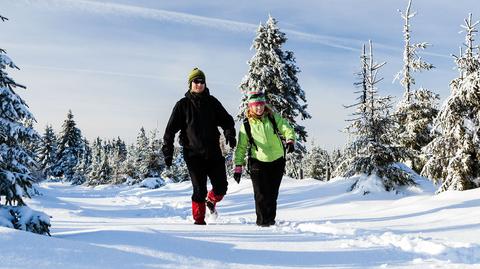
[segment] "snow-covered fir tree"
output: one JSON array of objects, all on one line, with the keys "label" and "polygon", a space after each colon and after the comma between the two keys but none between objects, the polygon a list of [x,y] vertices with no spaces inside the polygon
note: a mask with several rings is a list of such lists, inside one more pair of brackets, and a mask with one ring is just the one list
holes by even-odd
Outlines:
[{"label": "snow-covered fir tree", "polygon": [[225,163],[226,167],[227,177],[233,177],[233,171],[234,165],[233,160],[234,150],[226,146],[226,140],[224,136],[225,135],[221,135],[220,138],[220,146],[222,153],[222,154],[225,158]]},{"label": "snow-covered fir tree", "polygon": [[400,158],[405,162],[409,163],[411,167],[415,172],[420,173],[426,161],[426,156],[422,152],[422,148],[432,141],[434,137],[432,132],[433,122],[438,114],[438,109],[439,95],[432,92],[426,89],[421,88],[412,92],[409,100],[405,99],[401,100],[397,108],[396,113],[397,124],[395,133],[397,138],[396,140],[400,147],[405,148],[405,154]]},{"label": "snow-covered fir tree", "polygon": [[6,74],[7,67],[19,69],[6,54],[4,50],[0,50],[0,197],[4,196],[5,203],[11,205],[24,205],[22,196],[26,194],[31,187],[33,179],[28,168],[35,163],[31,152],[25,148],[25,141],[35,140],[38,135],[33,128],[26,126],[25,122],[33,117],[25,101],[13,90],[16,88],[26,88],[16,82]]},{"label": "snow-covered fir tree", "polygon": [[299,115],[302,120],[311,118],[310,114],[306,111],[307,107],[305,93],[298,82],[297,74],[301,71],[296,64],[294,55],[292,51],[283,50],[283,46],[287,40],[286,35],[277,27],[277,20],[269,16],[267,23],[259,25],[255,39],[252,46],[255,50],[255,54],[249,62],[249,69],[247,75],[243,78],[240,88],[244,94],[238,115],[239,120],[243,119],[247,107],[246,102],[246,93],[253,91],[260,91],[264,92],[270,106],[290,122],[297,134],[298,140],[296,154],[287,155],[287,170],[297,178],[301,178],[303,173],[301,169],[297,164],[305,151],[304,142],[306,142],[307,134],[305,127],[297,123],[297,119]]},{"label": "snow-covered fir tree", "polygon": [[126,145],[124,141],[123,142],[119,136],[117,139],[113,141],[113,146],[112,150],[110,154],[110,158],[112,169],[112,184],[120,184],[126,181],[126,176],[124,172],[125,168],[124,166],[128,155],[127,149]]},{"label": "snow-covered fir tree", "polygon": [[54,166],[57,162],[57,149],[58,151],[57,142],[57,138],[51,125],[47,125],[45,129],[44,133],[41,139],[40,147],[38,152],[39,158],[39,162],[40,168],[43,172],[44,177],[47,178],[51,177],[53,174],[53,170]]},{"label": "snow-covered fir tree", "polygon": [[450,83],[451,94],[444,103],[434,123],[434,131],[436,135],[433,141],[424,148],[429,159],[422,171],[423,175],[442,185],[437,192],[452,190],[466,190],[480,187],[480,181],[480,90],[480,58],[478,50],[478,46],[474,45],[478,22],[473,22],[471,13],[463,26],[466,31],[466,52],[455,59],[461,76]]},{"label": "snow-covered fir tree", "polygon": [[405,13],[401,12],[401,16],[404,21],[403,34],[404,38],[403,67],[401,71],[397,74],[395,80],[399,79],[401,84],[404,88],[404,98],[410,100],[412,90],[411,87],[415,84],[415,80],[413,76],[412,77],[412,72],[417,72],[434,68],[433,65],[425,61],[418,55],[418,51],[426,49],[430,44],[426,42],[416,43],[412,44],[411,38],[410,19],[414,17],[416,13],[412,13],[411,10],[412,0],[409,0]]},{"label": "snow-covered fir tree", "polygon": [[83,137],[82,151],[82,155],[81,158],[87,167],[90,167],[92,162],[92,150],[90,146],[90,143],[86,137]]},{"label": "snow-covered fir tree", "polygon": [[[150,132],[150,136],[147,141],[147,145],[145,155],[140,155],[139,163],[140,165],[139,170],[141,178],[152,177],[159,177],[162,171],[165,166],[163,155],[161,150],[162,142],[160,138],[158,138],[158,131],[154,130]],[[138,145],[142,145],[145,143],[144,138],[142,133],[143,127],[139,136],[140,140],[136,140],[141,144]],[[143,151],[138,151],[142,154]]]},{"label": "snow-covered fir tree", "polygon": [[127,147],[127,155],[126,159],[123,164],[123,168],[120,172],[126,177],[126,181],[130,184],[130,182],[132,182],[136,175],[135,163],[136,157],[136,151],[135,146],[136,145],[132,144]]},{"label": "snow-covered fir tree", "polygon": [[70,110],[67,115],[67,118],[64,122],[62,126],[62,130],[59,136],[57,157],[58,159],[56,166],[55,164],[54,174],[59,177],[63,177],[65,181],[72,181],[74,173],[74,168],[77,164],[82,156],[83,152],[84,145],[82,135],[80,129],[76,127],[76,123],[73,118],[74,117],[72,111]]},{"label": "snow-covered fir tree", "polygon": [[139,133],[137,136],[135,147],[135,149],[133,153],[135,170],[134,181],[130,183],[134,184],[138,183],[145,178],[144,170],[143,169],[148,157],[149,153],[149,140],[143,127],[142,126]]},{"label": "snow-covered fir tree", "polygon": [[[347,107],[355,107],[356,109],[350,124],[346,129],[347,133],[351,136],[351,142],[346,146],[343,161],[336,170],[335,174],[344,177],[351,177],[357,175],[375,176],[379,178],[385,190],[390,191],[401,185],[415,184],[410,175],[398,167],[396,163],[402,153],[400,148],[396,147],[393,142],[392,130],[395,121],[389,112],[391,107],[391,96],[383,97],[379,96],[377,85],[382,79],[377,77],[379,70],[385,63],[377,63],[374,61],[372,43],[370,42],[368,56],[364,45],[361,58],[362,70],[359,74],[360,82],[355,84],[361,87],[359,101],[355,104]],[[362,181],[366,177],[361,177],[352,185],[352,189],[362,188]],[[369,193],[368,188],[363,193]]]},{"label": "snow-covered fir tree", "polygon": [[161,177],[168,180],[169,179],[174,182],[181,182],[185,181],[190,180],[189,172],[185,161],[183,157],[183,152],[181,148],[175,147],[174,154],[174,158],[171,167],[163,170]]},{"label": "snow-covered fir tree", "polygon": [[96,180],[96,185],[105,184],[111,184],[112,182],[113,169],[112,168],[110,159],[110,155],[106,149],[105,147],[104,149],[101,156],[102,156],[102,160],[100,164],[100,169],[97,171],[96,178],[93,179]]},{"label": "snow-covered fir tree", "polygon": [[73,169],[74,173],[71,183],[74,185],[80,185],[86,182],[91,171],[92,163],[92,149],[91,149],[89,141],[84,136],[83,141],[83,143],[82,154],[79,159],[79,161],[77,164]]},{"label": "snow-covered fir tree", "polygon": [[[30,156],[31,155],[34,160],[28,167],[29,170],[34,180],[34,182],[38,182],[44,179],[39,163],[39,151],[41,144],[41,137],[40,135],[36,135],[35,137],[30,140],[25,140],[21,143],[23,143],[23,147],[27,152]],[[27,128],[34,129],[33,125],[34,123],[34,119],[28,119],[30,120],[26,120],[24,124]]]},{"label": "snow-covered fir tree", "polygon": [[[289,121],[294,128],[300,141],[306,142],[307,134],[304,126],[298,124],[296,119],[299,115],[302,120],[311,118],[310,114],[306,111],[307,107],[305,93],[299,84],[297,75],[300,71],[296,64],[294,55],[292,51],[285,51],[281,48],[287,40],[285,33],[281,32],[277,25],[277,20],[270,16],[265,25],[261,24],[257,30],[257,34],[252,46],[256,50],[255,54],[249,62],[249,69],[247,75],[243,78],[240,88],[243,93],[254,91],[263,91],[271,107]],[[241,105],[238,117],[242,120],[246,107],[246,96],[244,96]]]},{"label": "snow-covered fir tree", "polygon": [[108,184],[111,178],[111,168],[108,163],[104,162],[109,160],[107,152],[107,148],[104,144],[103,140],[101,138],[97,137],[94,141],[92,145],[92,161],[89,174],[88,173],[87,184],[88,185],[94,186],[92,185]]},{"label": "snow-covered fir tree", "polygon": [[307,152],[303,161],[303,165],[305,173],[305,177],[310,178],[327,181],[331,179],[332,174],[333,170],[333,163],[329,153],[325,150],[318,146],[312,143],[311,148]]},{"label": "snow-covered fir tree", "polygon": [[[2,226],[30,231],[41,234],[49,234],[49,228],[50,224],[49,217],[44,213],[34,211],[28,208],[23,200],[22,196],[29,196],[29,191],[32,187],[33,178],[29,167],[35,166],[35,161],[30,150],[26,149],[26,146],[39,138],[39,134],[28,124],[34,121],[34,117],[28,108],[26,102],[14,91],[18,88],[27,88],[17,83],[7,75],[7,68],[19,69],[6,54],[5,50],[0,49],[0,202],[5,205],[0,205],[0,215],[4,216],[8,216],[8,221],[2,222]],[[1,21],[7,20],[7,18],[0,16]]]},{"label": "snow-covered fir tree", "polygon": [[406,154],[402,156],[402,160],[410,164],[414,171],[418,173],[422,170],[426,157],[421,153],[421,149],[432,140],[431,131],[433,120],[436,116],[438,112],[438,104],[439,96],[428,90],[423,88],[417,89],[411,89],[415,84],[415,80],[412,73],[434,68],[433,65],[425,61],[418,55],[418,51],[426,49],[429,45],[427,42],[412,44],[411,37],[410,20],[417,14],[411,12],[412,0],[409,0],[405,13],[400,13],[404,21],[404,26],[403,30],[404,38],[403,68],[397,75],[395,80],[399,79],[404,89],[403,99],[399,103],[395,113],[397,123],[395,133],[397,137],[396,139],[400,146],[404,148]]},{"label": "snow-covered fir tree", "polygon": [[339,166],[342,161],[343,155],[342,151],[340,149],[336,148],[331,152],[330,157],[332,164],[333,169],[332,172],[332,177],[334,173],[334,172]]},{"label": "snow-covered fir tree", "polygon": [[287,176],[296,179],[303,179],[304,177],[304,163],[303,161],[305,148],[301,150],[297,149],[295,151],[287,155],[286,154],[286,158],[285,175]]}]

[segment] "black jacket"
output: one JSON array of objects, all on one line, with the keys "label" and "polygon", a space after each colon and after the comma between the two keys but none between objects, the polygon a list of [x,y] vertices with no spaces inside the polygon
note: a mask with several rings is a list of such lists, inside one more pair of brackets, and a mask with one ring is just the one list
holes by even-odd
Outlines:
[{"label": "black jacket", "polygon": [[177,102],[172,112],[163,137],[164,143],[162,150],[165,158],[173,157],[174,141],[175,135],[180,129],[180,143],[183,148],[184,156],[189,157],[197,156],[209,159],[221,157],[222,155],[219,143],[220,134],[218,130],[218,125],[224,130],[225,136],[231,135],[235,135],[234,121],[218,100],[210,94],[208,88],[206,88],[201,94],[191,93],[189,90],[182,99]]}]

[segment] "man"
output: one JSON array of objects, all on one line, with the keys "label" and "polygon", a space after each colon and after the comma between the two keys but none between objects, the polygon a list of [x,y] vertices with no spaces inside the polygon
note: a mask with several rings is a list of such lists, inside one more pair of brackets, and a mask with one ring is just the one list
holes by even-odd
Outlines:
[{"label": "man", "polygon": [[[183,153],[189,172],[193,186],[192,203],[192,215],[196,225],[205,225],[205,212],[207,206],[212,214],[216,214],[215,204],[222,200],[227,190],[227,184],[225,161],[220,148],[218,125],[223,129],[227,144],[233,149],[236,145],[234,121],[218,100],[210,94],[209,90],[206,86],[206,78],[204,72],[195,67],[188,76],[189,89],[183,98],[177,102],[172,112],[163,137],[164,143],[162,149],[167,167],[172,166],[175,134],[180,130],[180,144],[183,148]],[[212,189],[207,194],[207,177],[211,179]]]}]

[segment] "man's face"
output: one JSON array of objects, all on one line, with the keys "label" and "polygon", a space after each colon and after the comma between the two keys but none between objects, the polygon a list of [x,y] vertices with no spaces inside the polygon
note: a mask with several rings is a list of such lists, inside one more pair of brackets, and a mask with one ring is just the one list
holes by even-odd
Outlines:
[{"label": "man's face", "polygon": [[195,93],[202,93],[205,89],[205,80],[201,78],[195,78],[191,83],[191,91]]}]

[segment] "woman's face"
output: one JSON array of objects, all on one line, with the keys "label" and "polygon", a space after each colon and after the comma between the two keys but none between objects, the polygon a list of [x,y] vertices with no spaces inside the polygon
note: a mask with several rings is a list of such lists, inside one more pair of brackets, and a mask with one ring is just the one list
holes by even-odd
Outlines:
[{"label": "woman's face", "polygon": [[253,105],[249,108],[258,116],[259,116],[263,115],[265,108],[265,104],[256,104],[254,105]]}]

